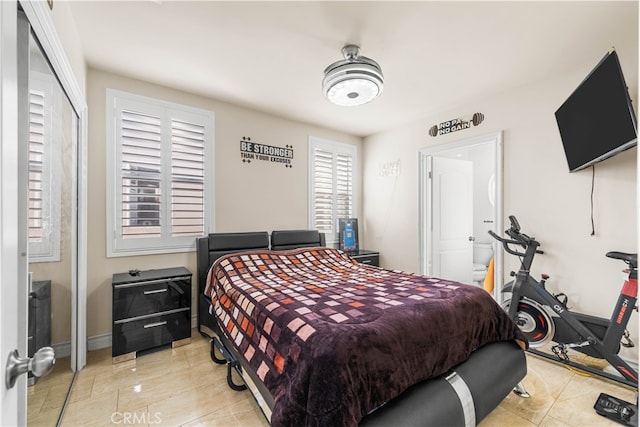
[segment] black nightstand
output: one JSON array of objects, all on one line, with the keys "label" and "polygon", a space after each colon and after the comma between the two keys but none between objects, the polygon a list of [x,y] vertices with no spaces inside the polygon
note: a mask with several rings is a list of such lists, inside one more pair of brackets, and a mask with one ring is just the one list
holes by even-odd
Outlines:
[{"label": "black nightstand", "polygon": [[171,343],[173,348],[190,343],[191,335],[191,286],[192,272],[182,267],[164,269],[140,271],[136,274],[124,273],[114,274],[112,278],[112,319],[113,323],[112,334],[112,351],[113,363],[134,359],[139,351]]},{"label": "black nightstand", "polygon": [[348,255],[359,263],[372,265],[375,266],[379,266],[379,252],[366,250],[362,249],[356,252],[347,252]]}]

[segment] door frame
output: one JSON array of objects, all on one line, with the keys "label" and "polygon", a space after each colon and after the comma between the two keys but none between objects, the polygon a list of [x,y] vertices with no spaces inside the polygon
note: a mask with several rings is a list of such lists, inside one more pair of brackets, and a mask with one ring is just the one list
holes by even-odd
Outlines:
[{"label": "door frame", "polygon": [[[418,262],[420,274],[429,274],[427,257],[431,250],[431,213],[427,206],[429,200],[430,190],[427,183],[428,173],[428,163],[429,157],[448,152],[485,144],[492,144],[494,152],[495,195],[494,210],[494,223],[493,231],[500,235],[502,234],[503,220],[503,142],[502,131],[453,142],[435,145],[419,150],[419,180],[418,187],[419,191],[418,200],[419,227],[418,231],[419,239]],[[496,301],[500,302],[499,284],[503,281],[503,249],[494,241],[494,287],[492,295]]]}]

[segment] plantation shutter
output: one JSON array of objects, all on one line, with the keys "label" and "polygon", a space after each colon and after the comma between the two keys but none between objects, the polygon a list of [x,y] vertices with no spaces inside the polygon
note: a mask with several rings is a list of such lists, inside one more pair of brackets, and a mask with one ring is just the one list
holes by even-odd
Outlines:
[{"label": "plantation shutter", "polygon": [[59,108],[56,99],[52,96],[50,80],[41,78],[35,72],[30,81],[31,87],[29,91],[28,168],[28,251],[29,262],[56,262],[60,260],[60,193],[61,177],[51,171],[60,170],[60,141],[54,137],[55,122]]},{"label": "plantation shutter", "polygon": [[[162,236],[162,228],[166,221],[162,216],[164,200],[162,170],[162,122],[161,118],[123,110],[122,119],[122,195],[122,238],[146,238]],[[170,198],[170,220],[172,236],[201,236],[204,232],[204,166],[205,132],[204,126],[171,119]]]},{"label": "plantation shutter", "polygon": [[172,236],[198,236],[203,234],[205,225],[204,210],[204,169],[205,131],[204,126],[175,120],[171,121],[171,198],[171,230]]},{"label": "plantation shutter", "polygon": [[121,235],[123,239],[161,237],[161,201],[162,195],[161,190],[162,130],[160,118],[124,110],[122,114],[121,125],[121,209],[120,213],[122,222]]},{"label": "plantation shutter", "polygon": [[212,223],[213,207],[213,193],[214,117],[213,112],[108,89],[107,94],[108,101],[112,108],[108,110],[108,138],[110,145],[107,153],[109,193],[108,204],[108,228],[107,256],[120,256],[194,251],[196,238],[207,234]]},{"label": "plantation shutter", "polygon": [[313,228],[321,232],[333,232],[333,210],[334,206],[333,193],[333,153],[320,149],[315,149],[314,153],[313,200],[313,209],[314,213],[313,224]]},{"label": "plantation shutter", "polygon": [[29,176],[28,189],[29,193],[28,226],[28,240],[31,245],[30,252],[39,252],[34,250],[34,243],[42,243],[44,238],[44,233],[45,215],[45,204],[43,188],[44,162],[45,156],[44,133],[44,93],[31,90],[29,100]]},{"label": "plantation shutter", "polygon": [[349,155],[341,153],[336,153],[335,172],[336,219],[341,218],[348,218],[352,217],[353,197],[353,158]]},{"label": "plantation shutter", "polygon": [[310,138],[310,227],[327,234],[327,240],[332,241],[336,238],[338,218],[351,218],[355,216],[354,205],[354,171],[356,148],[351,145],[336,143]]}]

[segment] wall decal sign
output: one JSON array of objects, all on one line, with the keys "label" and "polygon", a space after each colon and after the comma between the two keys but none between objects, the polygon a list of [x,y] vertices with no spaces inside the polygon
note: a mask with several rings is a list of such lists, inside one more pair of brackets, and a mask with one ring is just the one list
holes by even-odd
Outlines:
[{"label": "wall decal sign", "polygon": [[468,121],[463,120],[459,118],[452,119],[433,126],[429,130],[429,134],[434,137],[441,135],[446,134],[457,131],[470,128],[473,123],[473,126],[478,126],[484,119],[484,114],[480,113],[474,113],[472,119]]},{"label": "wall decal sign", "polygon": [[390,176],[395,177],[400,176],[401,166],[401,162],[399,158],[397,160],[384,163],[378,163],[378,177],[388,177]]},{"label": "wall decal sign", "polygon": [[245,137],[243,136],[240,142],[240,150],[241,158],[243,163],[250,163],[254,160],[266,161],[281,164],[288,168],[292,168],[293,152],[293,145],[286,145],[283,149],[283,147],[272,146],[253,142],[250,137]]}]

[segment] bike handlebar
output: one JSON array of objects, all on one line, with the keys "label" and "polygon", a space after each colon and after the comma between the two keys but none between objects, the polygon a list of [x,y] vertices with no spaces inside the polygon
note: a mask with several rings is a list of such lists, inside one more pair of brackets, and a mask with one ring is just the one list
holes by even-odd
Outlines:
[{"label": "bike handlebar", "polygon": [[[494,232],[490,230],[488,232],[491,236],[503,244],[505,251],[510,254],[522,257],[526,255],[525,253],[516,251],[512,249],[508,246],[509,244],[518,245],[524,248],[525,250],[534,243],[539,247],[539,243],[533,238],[526,235],[527,234],[520,233],[520,226],[515,216],[508,216],[511,223],[511,227],[505,231],[513,240],[506,239],[501,237]],[[542,254],[545,253],[541,250],[536,249],[535,253]]]},{"label": "bike handlebar", "polygon": [[492,231],[490,230],[487,232],[494,238],[503,244],[503,247],[506,252],[512,255],[519,256],[523,256],[526,254],[512,250],[508,245],[511,244],[517,244],[521,246],[525,246],[522,243],[517,241],[513,240],[504,239]]}]

